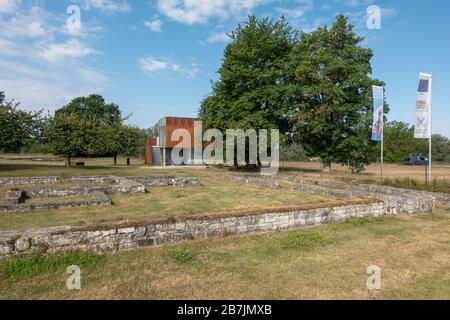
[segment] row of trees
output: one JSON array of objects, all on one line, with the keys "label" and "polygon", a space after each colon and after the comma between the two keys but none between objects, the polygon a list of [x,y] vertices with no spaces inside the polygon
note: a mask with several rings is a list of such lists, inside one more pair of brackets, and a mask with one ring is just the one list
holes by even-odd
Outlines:
[{"label": "row of trees", "polygon": [[[428,156],[429,148],[428,139],[418,139],[414,138],[414,127],[405,122],[393,121],[385,123],[384,134],[384,161],[390,163],[403,163],[407,155],[419,155]],[[450,139],[435,133],[432,137],[432,157],[433,161],[450,163]],[[281,146],[280,155],[281,160],[286,161],[305,161],[309,160],[303,147],[296,143]],[[374,162],[380,160],[381,144],[371,150],[370,158]]]},{"label": "row of trees", "polygon": [[[370,141],[373,114],[371,85],[383,85],[382,81],[372,78],[372,51],[361,46],[362,38],[357,36],[345,16],[338,16],[336,22],[330,27],[322,27],[310,33],[298,33],[282,18],[275,22],[250,16],[248,22],[230,34],[231,42],[225,49],[223,63],[219,70],[219,80],[213,85],[212,92],[202,103],[199,110],[199,117],[203,120],[205,129],[216,128],[225,131],[229,129],[279,129],[281,136],[281,155],[284,160],[302,160],[309,157],[320,157],[328,170],[333,162],[349,165],[358,173],[369,163],[379,159],[379,144]],[[125,118],[116,104],[108,103],[99,95],[77,98],[55,112],[54,116],[44,115],[42,111],[28,112],[20,110],[15,102],[5,102],[5,95],[0,91],[0,150],[16,152],[31,146],[43,145],[41,150],[67,156],[69,166],[71,157],[86,156],[112,156],[116,164],[118,155],[143,155],[144,139],[155,137],[152,129],[145,130],[126,125]],[[403,122],[389,122],[385,129],[385,161],[401,163],[407,154],[427,154],[427,142],[413,138],[413,128]],[[446,138],[435,134],[433,138],[433,159],[439,161],[450,161],[450,141]],[[385,103],[385,111],[389,112],[389,106]]]},{"label": "row of trees", "polygon": [[[298,33],[282,18],[275,22],[268,18],[260,20],[250,15],[248,22],[230,34],[231,42],[225,49],[223,63],[218,72],[220,76],[218,81],[213,85],[212,92],[202,103],[199,112],[205,127],[224,130],[228,128],[255,129],[279,129],[283,145],[301,144],[310,157],[321,157],[325,170],[330,169],[331,163],[349,164],[356,172],[372,161],[373,151],[377,146],[370,141],[373,112],[372,101],[372,85],[383,85],[383,82],[371,77],[372,70],[371,61],[373,55],[372,50],[360,46],[363,39],[355,34],[352,27],[344,16],[338,16],[336,22],[330,27],[322,27],[310,33]],[[390,111],[386,103],[386,112]]]},{"label": "row of trees", "polygon": [[118,105],[111,103],[107,104],[101,95],[91,95],[87,97],[80,97],[73,100],[67,105],[56,111],[53,117],[48,115],[44,116],[42,111],[34,112],[28,112],[20,110],[17,103],[5,102],[5,94],[0,92],[0,125],[1,131],[0,150],[8,152],[17,152],[35,145],[41,145],[39,150],[65,156],[67,165],[71,165],[71,158],[83,156],[112,156],[116,165],[118,155],[133,156],[143,156],[144,140],[154,137],[154,130],[146,130],[124,124],[128,117],[123,117]]},{"label": "row of trees", "polygon": [[[384,131],[384,146],[385,144],[384,158],[386,162],[397,163],[402,163],[407,155],[421,155],[428,156],[429,150],[428,140],[424,139],[414,139],[414,127],[404,122],[393,121],[386,123]],[[436,134],[432,136],[432,158],[434,161],[445,162],[450,162],[450,140],[442,135]],[[380,146],[378,146],[375,155],[378,160],[380,156]]]},{"label": "row of trees", "polygon": [[42,140],[46,119],[43,115],[43,111],[33,112],[27,112],[19,109],[19,103],[5,101],[5,93],[0,91],[0,150],[8,152],[18,152],[24,147],[28,146],[37,141]]}]

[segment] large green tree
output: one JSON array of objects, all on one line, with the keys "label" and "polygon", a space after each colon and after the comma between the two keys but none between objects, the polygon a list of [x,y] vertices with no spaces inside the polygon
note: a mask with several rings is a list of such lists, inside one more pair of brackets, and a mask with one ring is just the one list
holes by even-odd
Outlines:
[{"label": "large green tree", "polygon": [[56,111],[55,115],[59,115],[63,114],[70,115],[76,115],[85,119],[93,119],[97,120],[100,126],[105,126],[107,130],[105,136],[99,137],[104,145],[103,154],[96,154],[99,156],[113,156],[113,160],[114,164],[117,164],[117,156],[130,146],[124,145],[126,139],[125,134],[128,134],[126,125],[124,123],[125,118],[122,117],[121,111],[118,105],[114,103],[106,103],[104,98],[101,95],[93,94],[86,97],[79,97],[74,99],[67,105]]},{"label": "large green tree", "polygon": [[372,78],[371,60],[373,55],[372,50],[361,47],[362,38],[354,34],[352,26],[345,17],[340,15],[331,27],[322,27],[308,34],[302,33],[300,42],[294,47],[291,57],[292,66],[295,73],[295,82],[297,101],[299,105],[298,119],[296,135],[300,143],[306,148],[310,155],[322,157],[325,172],[329,170],[332,162],[348,164],[356,171],[362,170],[365,164],[370,164],[373,145],[370,140],[373,113],[371,85],[382,85],[382,83]]},{"label": "large green tree", "polygon": [[122,124],[119,124],[108,128],[108,135],[107,133],[108,141],[107,145],[108,147],[108,151],[112,153],[114,158],[114,164],[117,165],[117,159],[118,155],[131,156],[137,156],[144,145],[145,141],[141,138],[143,133],[140,129],[135,127]]},{"label": "large green tree", "polygon": [[105,143],[104,137],[108,135],[108,127],[101,123],[98,119],[91,117],[81,117],[76,113],[57,113],[48,123],[45,130],[45,135],[52,153],[67,157],[66,166],[70,167],[72,158],[82,156],[93,156],[105,153],[108,147]]},{"label": "large green tree", "polygon": [[83,117],[88,118],[96,119],[105,124],[112,126],[122,123],[122,115],[120,109],[118,105],[113,103],[106,103],[104,98],[100,95],[96,94],[93,94],[86,97],[79,97],[74,99],[67,105],[56,111],[56,115],[63,113],[68,114],[76,114]]},{"label": "large green tree", "polygon": [[5,102],[5,93],[0,91],[0,150],[11,152],[17,152],[21,150],[21,148],[29,146],[41,139],[45,119],[42,115],[42,111],[30,111],[30,112],[19,109],[19,103],[9,102]]},{"label": "large green tree", "polygon": [[259,20],[254,16],[250,16],[247,22],[243,25],[239,25],[236,30],[229,34],[231,42],[225,49],[223,63],[219,70],[219,79],[213,86],[212,93],[203,102],[199,111],[199,116],[203,120],[205,128],[214,128],[222,130],[231,129],[267,129],[278,128],[283,139],[287,137],[292,128],[293,110],[294,105],[291,101],[289,91],[290,89],[286,70],[291,50],[296,40],[296,33],[282,17],[277,22],[267,18]]}]

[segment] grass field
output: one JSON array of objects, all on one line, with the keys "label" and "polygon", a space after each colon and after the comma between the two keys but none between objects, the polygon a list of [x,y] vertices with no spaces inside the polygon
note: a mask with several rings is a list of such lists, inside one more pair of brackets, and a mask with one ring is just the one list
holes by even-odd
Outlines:
[{"label": "grass field", "polygon": [[[342,223],[295,231],[198,241],[157,248],[151,248],[100,256],[89,254],[7,261],[0,261],[0,298],[5,299],[450,299],[450,216],[444,211],[425,216],[406,216],[375,218],[364,218]],[[78,291],[69,291],[65,286],[67,276],[66,267],[73,264],[81,266],[82,288]],[[381,267],[381,290],[370,291],[366,288],[367,275],[366,270],[371,264]]]},{"label": "grass field", "polygon": [[[144,194],[111,196],[114,205],[79,208],[70,208],[52,209],[34,212],[29,214],[19,213],[11,213],[0,215],[0,231],[6,231],[20,229],[69,225],[76,226],[83,226],[136,221],[149,221],[153,219],[209,214],[258,210],[262,209],[309,205],[319,205],[323,203],[334,202],[335,198],[295,192],[287,188],[282,191],[255,185],[244,185],[222,178],[229,172],[225,170],[207,169],[153,169],[145,167],[135,160],[139,164],[129,167],[111,165],[112,159],[106,159],[82,160],[87,162],[87,167],[66,169],[62,163],[49,162],[36,164],[26,160],[0,160],[0,176],[53,176],[68,177],[86,175],[162,175],[195,176],[200,178],[202,186],[194,186],[155,188],[148,188],[148,192]],[[0,187],[0,193],[10,188]]]},{"label": "grass field", "polygon": [[[450,216],[445,208],[439,208],[431,215],[355,219],[348,222],[291,231],[193,241],[169,246],[150,248],[104,255],[85,254],[43,257],[38,256],[0,261],[0,299],[425,299],[450,299]],[[230,172],[225,169],[153,169],[144,167],[142,161],[134,159],[131,166],[111,166],[112,159],[83,159],[88,165],[84,168],[65,169],[61,161],[33,161],[28,158],[10,160],[0,157],[0,177],[15,176],[53,176],[68,177],[86,175],[178,175],[200,177],[203,187],[189,187],[151,188],[149,194],[113,196],[114,206],[51,210],[22,214],[9,213],[0,216],[0,230],[6,230],[63,225],[85,225],[155,218],[242,211],[334,202],[334,198],[291,192],[288,184],[282,191],[260,186],[240,184],[223,179],[223,175]],[[352,176],[346,169],[335,165],[332,174],[322,174],[318,163],[285,164],[281,174],[327,179],[377,179],[377,166],[371,166],[362,176]],[[67,265],[80,265],[82,273],[82,290],[72,291],[65,288]],[[419,178],[422,168],[387,165],[384,173],[392,179],[410,176]],[[367,269],[371,265],[378,265],[382,271],[382,290],[373,291],[366,289]],[[441,179],[450,179],[450,167],[441,166],[434,169]]]}]

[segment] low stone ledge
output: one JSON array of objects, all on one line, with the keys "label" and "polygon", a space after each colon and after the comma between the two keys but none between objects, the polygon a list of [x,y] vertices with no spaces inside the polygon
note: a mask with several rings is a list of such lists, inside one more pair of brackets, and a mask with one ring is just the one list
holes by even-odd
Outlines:
[{"label": "low stone ledge", "polygon": [[[23,212],[53,208],[77,207],[81,206],[98,205],[111,205],[111,200],[104,193],[111,195],[145,193],[146,186],[182,186],[187,185],[196,186],[201,185],[198,178],[179,177],[157,176],[120,177],[114,176],[82,176],[61,180],[56,177],[3,178],[0,178],[0,182],[9,185],[40,184],[55,184],[59,182],[68,183],[95,183],[100,185],[77,187],[63,187],[17,190],[12,190],[8,192],[0,205],[0,212]],[[68,202],[54,201],[40,205],[33,204],[21,203],[20,199],[43,198],[60,198],[70,196],[84,196],[95,193],[97,195],[96,199],[88,201]],[[107,182],[115,182],[111,185]]]},{"label": "low stone ledge", "polygon": [[229,235],[238,235],[259,232],[268,232],[288,229],[292,229],[341,221],[358,217],[375,217],[384,215],[384,205],[380,202],[333,207],[314,208],[307,210],[265,213],[261,214],[197,219],[188,218],[183,221],[150,224],[92,230],[73,230],[68,227],[51,228],[16,232],[6,232],[0,233],[0,258],[29,254],[39,249],[46,248],[48,254],[80,251],[111,252],[178,242],[199,238],[205,238]]},{"label": "low stone ledge", "polygon": [[24,197],[23,192],[22,190],[10,190],[6,192],[4,199],[4,203],[7,205],[12,205],[19,204],[23,198]]},{"label": "low stone ledge", "polygon": [[255,176],[239,175],[225,175],[225,179],[237,182],[249,184],[253,184],[270,187],[273,188],[281,188],[281,185],[279,181],[262,178],[254,177]]},{"label": "low stone ledge", "polygon": [[351,199],[355,197],[365,198],[366,197],[380,199],[384,204],[386,213],[392,214],[403,213],[413,214],[422,213],[430,213],[433,209],[433,199],[430,197],[417,196],[415,197],[409,196],[402,193],[400,195],[371,192],[366,192],[354,190],[337,190],[329,188],[320,187],[310,184],[308,185],[298,185],[292,188],[295,191],[306,192],[306,193],[326,195],[333,196],[339,198],[344,198]]},{"label": "low stone ledge", "polygon": [[359,184],[347,183],[339,181],[315,180],[292,177],[284,176],[277,176],[273,179],[278,179],[306,185],[318,186],[339,189],[344,189],[361,192],[365,192],[367,194],[383,194],[401,196],[408,196],[412,197],[417,196],[423,198],[431,198],[437,201],[441,202],[446,203],[450,202],[450,194],[429,192],[425,191],[405,189],[388,186],[383,186],[371,184]]},{"label": "low stone ledge", "polygon": [[426,192],[374,185],[355,185],[337,181],[317,180],[306,179],[286,176],[278,176],[262,178],[248,175],[229,175],[228,178],[238,181],[244,181],[248,183],[262,184],[261,180],[267,180],[270,186],[270,181],[287,181],[299,184],[292,189],[295,191],[332,196],[339,198],[344,198],[351,199],[355,197],[362,198],[376,198],[382,200],[385,204],[386,212],[393,214],[399,212],[411,214],[432,212],[435,199],[445,199],[444,194],[435,194],[430,192]]},{"label": "low stone ledge", "polygon": [[125,178],[142,184],[148,187],[155,187],[176,186],[200,186],[201,184],[199,178],[187,177],[163,176],[134,176]]},{"label": "low stone ledge", "polygon": [[292,190],[299,192],[303,192],[312,194],[316,194],[332,196],[337,198],[350,199],[354,196],[352,193],[339,190],[329,189],[318,187],[311,185],[297,185],[292,188]]},{"label": "low stone ledge", "polygon": [[115,176],[81,176],[77,177],[73,177],[68,179],[62,179],[61,182],[66,183],[86,183],[84,182],[93,183],[100,183],[100,184],[113,181],[113,182],[117,182],[117,177]]},{"label": "low stone ledge", "polygon": [[0,185],[7,186],[17,186],[21,185],[40,184],[54,184],[58,182],[58,177],[8,177],[4,178],[0,178]]},{"label": "low stone ledge", "polygon": [[94,199],[86,200],[73,201],[61,202],[50,202],[39,204],[28,204],[24,203],[22,204],[4,205],[0,206],[0,212],[28,212],[42,210],[50,209],[67,208],[84,207],[91,206],[105,206],[112,205],[112,201],[104,192],[100,191],[95,191],[88,193],[94,196]]}]

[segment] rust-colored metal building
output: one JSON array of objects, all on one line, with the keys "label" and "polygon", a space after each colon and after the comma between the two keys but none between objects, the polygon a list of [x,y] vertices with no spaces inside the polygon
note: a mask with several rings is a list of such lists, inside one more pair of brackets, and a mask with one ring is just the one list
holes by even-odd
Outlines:
[{"label": "rust-colored metal building", "polygon": [[[195,143],[195,136],[194,134],[195,122],[200,120],[193,118],[169,117],[165,117],[158,122],[158,136],[157,140],[146,140],[146,164],[152,166],[169,166],[174,165],[172,158],[172,153],[176,152],[183,157],[183,164],[189,164],[194,163],[194,154],[193,150]],[[172,141],[172,134],[178,129],[184,129],[189,132],[191,139],[190,141],[185,141],[181,138],[176,141]],[[187,154],[184,154],[186,150],[188,150]]]}]

